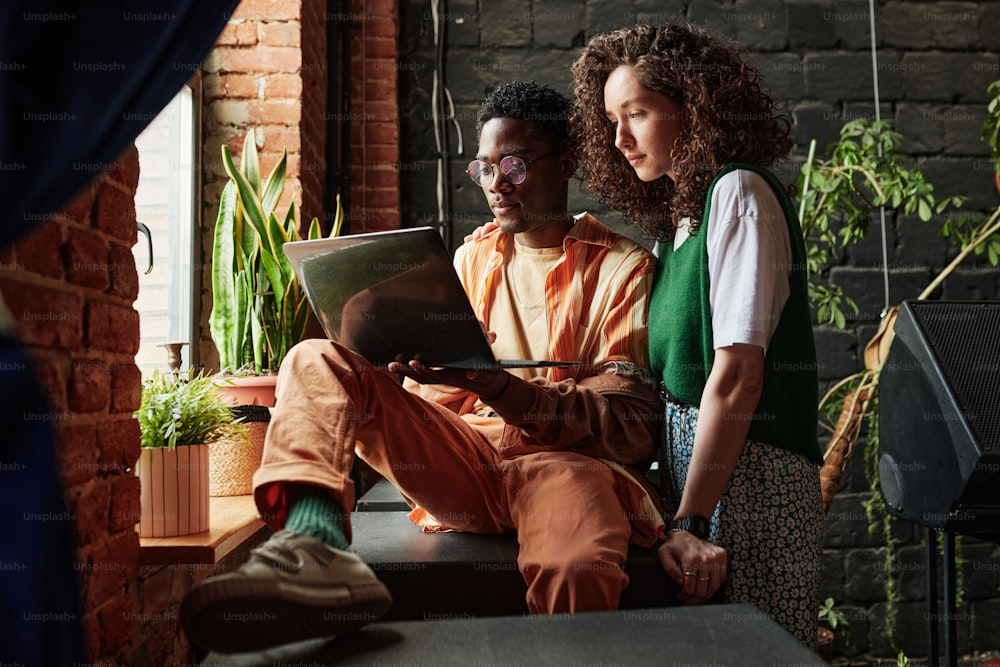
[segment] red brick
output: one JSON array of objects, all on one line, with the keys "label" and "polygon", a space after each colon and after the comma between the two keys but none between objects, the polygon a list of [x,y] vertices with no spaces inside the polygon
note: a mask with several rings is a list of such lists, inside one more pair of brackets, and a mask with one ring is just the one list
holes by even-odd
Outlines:
[{"label": "red brick", "polygon": [[254,22],[238,22],[230,21],[225,27],[215,43],[221,46],[250,46],[255,45],[258,41],[257,24]]},{"label": "red brick", "polygon": [[86,547],[101,540],[105,535],[107,531],[110,500],[110,484],[103,480],[96,480],[86,488],[80,489],[75,498],[69,500],[70,510],[75,519],[76,540],[79,546]]},{"label": "red brick", "polygon": [[268,47],[259,46],[252,48],[241,48],[219,47],[219,72],[255,73],[298,72],[301,67],[301,53],[297,48],[283,47]]},{"label": "red brick", "polygon": [[259,27],[260,43],[266,46],[289,47],[299,47],[301,43],[302,28],[299,22],[295,21],[284,22],[272,21],[260,23]]},{"label": "red brick", "polygon": [[126,595],[119,595],[112,598],[98,610],[97,615],[101,629],[100,644],[102,654],[109,654],[128,646],[129,639],[133,636],[138,620],[131,598]]},{"label": "red brick", "polygon": [[266,98],[271,99],[285,99],[298,100],[302,98],[303,86],[301,77],[296,74],[287,74],[280,73],[269,75],[265,79],[264,90]]},{"label": "red brick", "polygon": [[48,399],[53,414],[60,415],[67,415],[66,384],[66,379],[68,375],[69,359],[65,352],[58,350],[41,350],[36,348],[32,350],[34,359],[33,367],[36,378],[43,391]]},{"label": "red brick", "polygon": [[100,655],[100,642],[101,636],[100,623],[98,619],[98,614],[95,612],[84,615],[82,623],[85,644],[85,648],[87,655],[92,657]]},{"label": "red brick", "polygon": [[369,123],[365,125],[365,139],[368,144],[395,146],[399,146],[399,125],[383,123]]},{"label": "red brick", "polygon": [[378,100],[384,102],[391,102],[399,106],[396,102],[397,86],[395,80],[390,81],[376,80],[370,79],[364,83],[364,89],[361,93],[362,97],[371,100]]},{"label": "red brick", "polygon": [[136,146],[133,144],[127,148],[106,173],[106,178],[111,180],[124,186],[126,191],[133,196],[138,186],[140,168],[138,150]]},{"label": "red brick", "polygon": [[398,4],[397,0],[367,0],[364,4],[365,11],[370,15],[375,15],[377,22],[384,22],[389,17],[396,17]]},{"label": "red brick", "polygon": [[394,39],[398,36],[399,31],[398,20],[394,11],[390,21],[386,15],[379,15],[374,17],[374,20],[367,21],[365,25],[365,36],[368,38],[384,37]]},{"label": "red brick", "polygon": [[265,21],[294,20],[299,18],[301,9],[299,2],[289,2],[285,0],[242,0],[234,14],[234,18],[242,18]]},{"label": "red brick", "polygon": [[296,100],[254,100],[248,102],[249,118],[252,123],[259,124],[266,123],[270,124],[296,126],[300,123],[301,115],[301,104]]},{"label": "red brick", "polygon": [[96,186],[91,183],[84,187],[63,209],[61,213],[83,224],[89,224],[88,222],[94,202],[96,193]]},{"label": "red brick", "polygon": [[92,224],[94,228],[133,245],[137,240],[137,223],[134,199],[134,195],[130,195],[108,182],[102,182],[99,187],[96,203],[93,213]]},{"label": "red brick", "polygon": [[399,193],[397,189],[389,190],[390,189],[374,190],[368,189],[365,194],[365,202],[367,207],[372,208],[384,208],[386,209],[397,208],[399,204]]},{"label": "red brick", "polygon": [[100,301],[90,301],[86,307],[84,331],[84,341],[87,346],[93,349],[134,355],[138,351],[139,339],[139,317],[134,308]]},{"label": "red brick", "polygon": [[392,81],[396,79],[398,71],[399,64],[394,57],[368,57],[359,55],[363,60],[362,64],[364,77],[363,83],[372,80],[381,80]]},{"label": "red brick", "polygon": [[56,220],[50,220],[23,239],[16,246],[17,252],[16,257],[17,261],[9,269],[16,271],[28,271],[53,278],[60,279],[64,277],[61,250],[63,233],[62,224]]},{"label": "red brick", "polygon": [[68,389],[68,400],[70,410],[76,413],[83,413],[106,412],[110,404],[111,384],[111,374],[104,363],[92,360],[87,360],[81,363],[74,363],[70,377]]},{"label": "red brick", "polygon": [[370,145],[365,147],[363,151],[356,149],[353,153],[355,164],[365,169],[370,169],[376,166],[376,170],[383,169],[387,169],[386,165],[393,166],[398,164],[399,158],[398,148],[394,146],[386,146]]},{"label": "red brick", "polygon": [[133,474],[123,474],[113,482],[109,522],[109,528],[113,531],[124,531],[130,535],[136,535],[134,528],[139,521],[140,513],[140,485],[139,478]]},{"label": "red brick", "polygon": [[133,363],[111,364],[111,398],[110,413],[115,414],[126,414],[130,415],[138,409],[141,395],[141,374],[137,366]]},{"label": "red brick", "polygon": [[[268,169],[271,169],[279,157],[282,150],[286,150],[290,153],[298,153],[301,148],[300,128],[292,126],[267,126],[261,129],[264,139],[264,145],[269,154],[275,155],[275,160],[269,163]],[[265,171],[265,175],[269,172]]]},{"label": "red brick", "polygon": [[20,282],[9,282],[0,280],[0,290],[7,305],[15,318],[15,326],[21,339],[27,344],[45,348],[78,349],[81,343],[83,322],[82,317],[82,300],[78,295],[39,285],[31,285]]},{"label": "red brick", "polygon": [[98,434],[98,443],[100,451],[100,467],[107,471],[120,471],[131,475],[140,454],[140,432],[138,422],[130,417],[117,419],[103,423]]},{"label": "red brick", "polygon": [[[364,53],[366,58],[383,58],[395,61],[398,55],[398,51],[396,39],[388,37],[370,37],[364,41]],[[393,69],[398,72],[398,67]]]},{"label": "red brick", "polygon": [[66,486],[71,487],[84,482],[93,477],[98,473],[100,466],[99,462],[100,454],[98,447],[97,426],[93,424],[85,424],[81,425],[65,423],[58,425],[58,450],[61,476]]},{"label": "red brick", "polygon": [[139,289],[138,274],[135,263],[135,257],[130,248],[119,244],[112,244],[109,248],[109,275],[111,283],[108,292],[111,295],[120,297],[129,303],[134,302],[138,295]]},{"label": "red brick", "polygon": [[108,249],[106,242],[96,234],[88,230],[77,228],[69,228],[67,236],[67,241],[63,247],[65,255],[65,271],[67,279],[72,283],[104,292],[110,284],[109,272]]},{"label": "red brick", "polygon": [[206,101],[212,101],[219,98],[234,99],[246,99],[258,97],[256,81],[258,77],[252,74],[234,73],[207,75],[204,80],[204,93]]},{"label": "red brick", "polygon": [[128,598],[124,594],[125,586],[137,577],[139,569],[139,543],[137,533],[133,530],[118,533],[107,542],[92,549],[90,556],[85,563],[80,564],[86,575],[86,583],[84,597],[84,607],[90,609],[99,607],[107,601],[119,597]]}]

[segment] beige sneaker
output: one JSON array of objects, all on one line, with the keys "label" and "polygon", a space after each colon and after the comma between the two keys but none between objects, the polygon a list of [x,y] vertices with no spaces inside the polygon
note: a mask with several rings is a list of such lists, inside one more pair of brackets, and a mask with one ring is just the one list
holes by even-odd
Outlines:
[{"label": "beige sneaker", "polygon": [[224,653],[251,651],[311,638],[338,635],[357,629],[374,621],[387,611],[392,603],[391,595],[374,573],[356,554],[332,548],[309,536],[282,529],[271,536],[267,542],[253,550],[249,560],[234,572],[210,577],[190,591],[181,604],[180,620],[190,639],[204,648]]}]

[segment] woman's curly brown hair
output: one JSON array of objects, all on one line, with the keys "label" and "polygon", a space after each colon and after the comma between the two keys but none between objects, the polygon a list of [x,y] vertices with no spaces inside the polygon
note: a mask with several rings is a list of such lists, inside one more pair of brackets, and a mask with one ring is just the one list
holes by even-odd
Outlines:
[{"label": "woman's curly brown hair", "polygon": [[[710,181],[727,162],[743,162],[766,167],[787,154],[792,145],[789,120],[775,115],[775,104],[761,88],[761,73],[742,58],[739,48],[690,25],[640,25],[593,37],[572,69],[575,80],[575,99],[572,131],[579,144],[578,163],[591,193],[654,239],[670,240],[679,221],[688,216],[694,229],[700,224]],[[671,155],[673,168],[679,176],[676,183],[666,176],[645,184],[614,145],[616,132],[605,114],[604,87],[610,73],[623,64],[633,66],[640,82],[649,90],[659,92],[682,108],[682,129]]]}]

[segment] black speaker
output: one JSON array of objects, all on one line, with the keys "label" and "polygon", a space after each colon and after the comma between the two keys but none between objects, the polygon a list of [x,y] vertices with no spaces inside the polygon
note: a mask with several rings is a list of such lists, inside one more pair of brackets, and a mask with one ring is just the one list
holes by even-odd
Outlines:
[{"label": "black speaker", "polygon": [[1000,527],[1000,397],[1000,302],[954,302],[904,301],[895,324],[895,336],[879,380],[879,460],[880,490],[890,513],[931,528],[963,533],[998,533]]}]

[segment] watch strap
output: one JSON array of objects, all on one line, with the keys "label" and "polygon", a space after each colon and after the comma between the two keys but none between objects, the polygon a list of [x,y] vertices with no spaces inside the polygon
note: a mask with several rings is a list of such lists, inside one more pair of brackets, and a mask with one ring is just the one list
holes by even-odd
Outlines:
[{"label": "watch strap", "polygon": [[697,515],[686,516],[688,517],[675,518],[672,522],[670,531],[685,531],[690,533],[703,540],[709,540],[711,525],[709,519],[703,516]]}]

